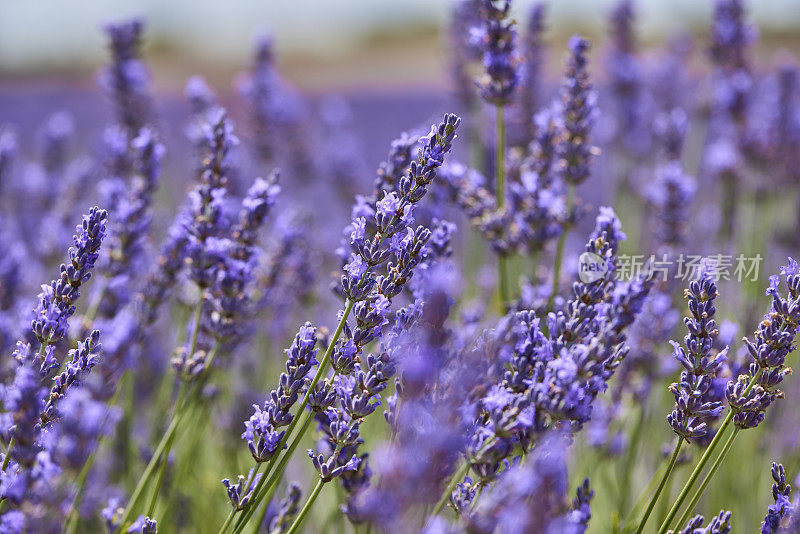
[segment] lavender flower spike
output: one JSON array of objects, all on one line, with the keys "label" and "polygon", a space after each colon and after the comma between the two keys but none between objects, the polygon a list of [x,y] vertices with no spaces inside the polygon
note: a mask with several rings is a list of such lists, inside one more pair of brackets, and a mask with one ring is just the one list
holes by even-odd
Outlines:
[{"label": "lavender flower spike", "polygon": [[271,392],[263,407],[254,404],[255,411],[245,424],[245,431],[241,437],[247,441],[251,454],[256,462],[260,463],[270,460],[275,453],[284,434],[281,428],[290,424],[294,418],[290,411],[308,383],[307,375],[316,364],[316,330],[310,323],[306,323],[299,331],[289,349],[285,351],[287,355],[286,371],[280,375],[278,389]]},{"label": "lavender flower spike", "polygon": [[533,118],[543,103],[545,48],[544,34],[545,30],[545,2],[538,2],[533,5],[528,14],[527,31],[523,41],[525,60],[521,75],[524,80],[520,88],[519,101],[522,123],[525,129],[526,141],[530,141],[534,139],[537,133],[538,124]]},{"label": "lavender flower spike", "polygon": [[95,329],[83,342],[79,342],[77,348],[70,351],[70,357],[64,370],[54,378],[48,399],[41,417],[43,425],[57,418],[57,404],[65,395],[68,389],[83,378],[98,363],[101,346],[99,342],[100,332]]},{"label": "lavender flower spike", "polygon": [[109,39],[109,46],[113,61],[101,71],[98,78],[98,83],[114,103],[118,116],[118,120],[125,128],[129,139],[133,139],[148,121],[151,113],[149,87],[150,81],[146,66],[140,58],[141,36],[145,25],[138,18],[122,23],[107,25],[105,29]]},{"label": "lavender flower spike", "polygon": [[560,159],[559,163],[564,180],[569,184],[577,186],[588,178],[590,171],[589,164],[595,149],[588,142],[589,134],[594,122],[596,95],[590,83],[587,68],[588,60],[586,56],[590,46],[588,41],[577,35],[571,38],[569,42],[570,55],[567,64],[561,90],[563,124],[566,134],[559,151]]},{"label": "lavender flower spike", "polygon": [[[766,409],[783,394],[777,387],[791,370],[785,365],[785,359],[796,348],[793,341],[799,329],[800,317],[800,274],[797,262],[789,257],[788,265],[781,268],[781,276],[775,275],[770,277],[770,286],[766,292],[773,298],[771,309],[759,325],[753,340],[745,339],[746,346],[754,361],[750,363],[747,372],[728,382],[726,390],[726,397],[734,414],[733,421],[739,428],[752,428],[757,426],[764,420]],[[783,298],[778,291],[781,284],[781,278],[785,281],[789,291],[788,298]]]},{"label": "lavender flower spike", "polygon": [[685,338],[685,348],[672,341],[674,356],[684,367],[679,382],[671,384],[670,389],[674,396],[676,404],[674,409],[667,419],[674,432],[682,438],[688,439],[703,438],[709,431],[708,425],[711,419],[719,417],[723,409],[722,402],[714,397],[713,381],[726,358],[727,348],[718,353],[713,347],[714,341],[718,333],[716,326],[714,301],[717,295],[717,286],[710,273],[704,272],[700,280],[691,282],[686,294],[691,317],[687,317],[684,321],[689,332]]},{"label": "lavender flower spike", "polygon": [[687,526],[676,533],[678,534],[728,534],[731,530],[730,520],[731,518],[731,512],[727,511],[722,511],[711,520],[707,526],[703,527],[704,519],[703,515],[698,515],[688,521]]},{"label": "lavender flower spike", "polygon": [[34,333],[43,346],[53,345],[65,335],[68,320],[75,312],[75,303],[80,296],[80,287],[92,276],[92,271],[99,256],[98,250],[106,234],[107,212],[95,206],[83,220],[82,225],[78,226],[73,238],[75,246],[69,249],[69,263],[61,266],[60,279],[52,281],[50,285],[43,285],[38,304],[34,311],[35,317],[31,326]]},{"label": "lavender flower spike", "polygon": [[485,70],[485,76],[480,80],[476,81],[483,99],[498,106],[504,106],[510,103],[515,89],[518,83],[517,62],[515,46],[516,33],[513,28],[514,22],[507,20],[511,4],[509,0],[482,0],[480,4],[480,13],[483,24],[481,36],[481,46],[483,50],[483,63]]},{"label": "lavender flower spike", "polygon": [[775,482],[772,486],[772,492],[774,503],[770,505],[766,517],[762,523],[761,534],[777,534],[782,531],[783,524],[793,511],[793,505],[790,500],[791,490],[791,485],[786,482],[785,470],[782,464],[772,463],[771,473],[772,477]]},{"label": "lavender flower spike", "polygon": [[225,486],[229,499],[234,510],[242,510],[249,502],[254,492],[256,486],[262,477],[261,473],[254,475],[254,469],[251,469],[246,477],[239,475],[235,484],[231,483],[230,479],[224,479],[220,482]]}]

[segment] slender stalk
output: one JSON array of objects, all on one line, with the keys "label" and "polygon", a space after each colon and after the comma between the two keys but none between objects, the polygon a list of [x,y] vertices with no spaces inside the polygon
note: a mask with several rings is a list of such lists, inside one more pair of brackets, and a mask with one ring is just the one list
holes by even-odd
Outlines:
[{"label": "slender stalk", "polygon": [[[103,435],[99,436],[95,449],[89,456],[80,471],[75,483],[76,491],[75,495],[70,506],[70,510],[63,529],[64,534],[72,534],[76,531],[79,518],[78,511],[83,495],[85,484],[98,452],[103,441]],[[107,404],[109,408],[115,406],[116,402],[129,374],[128,370],[123,372],[118,382],[113,395]]]},{"label": "slender stalk", "polygon": [[679,495],[659,529],[659,533],[665,530],[666,526],[671,523],[686,498],[689,492],[710,458],[712,452],[716,447],[720,440],[722,435],[732,419],[732,412],[729,412],[719,431],[704,452],[681,491]]},{"label": "slender stalk", "polygon": [[[563,256],[568,230],[566,225],[562,230],[557,245],[556,253],[554,261],[554,265],[551,296],[548,298],[547,310],[552,311],[559,286],[561,269],[563,261]],[[571,211],[574,201],[575,190],[574,185],[569,184],[568,194],[566,202],[566,210],[568,214]]]},{"label": "slender stalk", "polygon": [[222,534],[226,532],[232,521],[234,517],[236,510],[232,510],[228,515],[225,521],[218,532],[218,534]]},{"label": "slender stalk", "polygon": [[87,310],[83,317],[83,323],[87,329],[91,327],[102,303],[109,281],[107,276],[105,276],[100,280],[98,282],[98,288],[96,293],[91,301]]},{"label": "slender stalk", "polygon": [[624,471],[621,484],[618,510],[620,514],[624,514],[627,507],[633,469],[638,451],[638,448],[645,418],[645,408],[641,405],[639,412],[633,431],[632,431],[626,456],[621,466]]},{"label": "slender stalk", "polygon": [[0,470],[5,471],[9,464],[10,460],[10,454],[13,447],[15,443],[15,439],[13,435],[9,441],[7,448],[2,465]]},{"label": "slender stalk", "polygon": [[202,294],[199,300],[195,307],[193,322],[193,327],[191,341],[190,343],[189,356],[193,356],[194,352],[196,351],[199,332],[200,323],[202,315],[202,305],[204,300]]},{"label": "slender stalk", "polygon": [[673,470],[683,443],[684,439],[679,437],[668,465],[667,468],[650,500],[636,531],[636,534],[641,534],[663,489]]},{"label": "slender stalk", "polygon": [[[673,519],[688,496],[689,492],[707,463],[715,449],[721,441],[723,435],[733,419],[734,413],[729,410],[719,430],[704,452],[681,491],[678,497],[661,526],[659,530],[659,534],[663,534]],[[756,384],[763,370],[759,370],[749,383],[743,395],[747,395]]]},{"label": "slender stalk", "polygon": [[451,478],[450,482],[436,505],[431,512],[431,515],[436,515],[441,512],[441,511],[450,498],[454,489],[455,489],[456,484],[463,480],[469,471],[470,467],[470,463],[466,460]]},{"label": "slender stalk", "polygon": [[289,529],[288,528],[287,534],[293,534],[298,530],[314,503],[325,483],[322,479],[319,479],[311,494]]},{"label": "slender stalk", "polygon": [[649,495],[651,495],[655,485],[662,475],[668,464],[668,458],[664,458],[657,468],[644,490],[643,490],[639,499],[634,505],[629,513],[627,514],[622,522],[623,526],[623,532],[634,532],[634,526],[631,524],[631,520],[638,515],[639,510],[645,506],[645,498]]},{"label": "slender stalk", "polygon": [[[667,515],[670,504],[667,499],[662,499],[658,506],[658,524],[660,524]],[[675,478],[671,477],[668,481],[663,492],[666,495],[672,495],[672,491],[674,484]],[[677,470],[679,466],[676,466],[676,473]]]},{"label": "slender stalk", "polygon": [[539,283],[539,265],[541,257],[541,250],[537,249],[530,253],[530,257],[531,265],[530,264],[531,281],[534,285]]},{"label": "slender stalk", "polygon": [[734,440],[740,429],[738,427],[733,430],[716,459],[712,465],[708,473],[695,493],[686,509],[680,519],[678,520],[677,525],[682,525],[686,523],[690,515],[707,488],[711,480],[732,446]]},{"label": "slender stalk", "polygon": [[242,532],[242,531],[258,507],[263,497],[267,476],[271,471],[279,457],[279,453],[276,453],[272,458],[268,464],[265,472],[254,489],[253,496],[247,506],[240,511],[244,512],[238,518],[233,530],[234,534]]},{"label": "slender stalk", "polygon": [[504,114],[504,109],[502,105],[496,105],[496,132],[497,138],[495,159],[496,181],[496,191],[497,205],[500,209],[504,206],[505,194],[505,168],[504,164],[505,150],[505,137]]},{"label": "slender stalk", "polygon": [[[209,353],[204,369],[187,395],[187,383],[182,382],[169,427],[162,438],[157,449],[140,478],[122,517],[119,529],[123,528],[143,490],[147,485],[162,456],[168,456],[174,441],[174,436],[180,423],[185,417],[200,391],[200,386],[209,372],[214,359],[221,343],[217,342]],[[202,316],[202,306],[204,301],[202,295],[195,307],[193,318],[193,329],[188,353],[193,355],[197,348],[200,324]],[[154,489],[152,499],[157,499],[163,477],[159,476]]]},{"label": "slender stalk", "polygon": [[[503,209],[505,201],[505,137],[504,112],[503,105],[496,105],[496,134],[497,138],[495,158],[495,170],[496,178],[495,191],[498,211]],[[505,313],[506,307],[510,301],[510,292],[508,274],[507,255],[503,253],[498,253],[498,284],[500,299],[501,313]]]},{"label": "slender stalk", "polygon": [[130,517],[133,510],[155,469],[158,463],[180,422],[185,414],[179,412],[171,421],[155,451],[138,481],[120,521],[117,532],[123,532],[127,522]]},{"label": "slender stalk", "polygon": [[153,490],[147,510],[146,516],[152,518],[158,498],[159,492],[162,484],[168,461],[168,454],[161,459],[156,478],[155,487]]}]

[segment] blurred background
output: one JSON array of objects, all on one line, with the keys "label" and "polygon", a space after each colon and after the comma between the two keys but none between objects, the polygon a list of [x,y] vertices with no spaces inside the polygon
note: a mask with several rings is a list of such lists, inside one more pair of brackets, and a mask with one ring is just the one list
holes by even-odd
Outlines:
[{"label": "blurred background", "polygon": [[[286,76],[307,90],[372,86],[396,89],[411,86],[441,86],[446,82],[445,57],[439,33],[452,5],[448,0],[304,0],[300,2],[237,0],[222,2],[214,0],[171,0],[165,1],[103,0],[28,2],[4,0],[0,4],[0,67],[4,81],[48,75],[61,76],[76,80],[85,79],[105,58],[104,38],[100,29],[105,22],[134,15],[144,17],[148,23],[147,55],[155,72],[155,84],[163,89],[182,89],[185,77],[201,65],[208,79],[223,79],[245,64],[255,36],[267,30],[275,36]],[[693,0],[642,0],[637,3],[639,31],[645,45],[658,41],[678,29],[687,28],[702,34],[708,26],[712,3]],[[568,0],[549,3],[548,16],[554,34],[580,32],[594,38],[603,32],[612,1]],[[769,0],[750,3],[748,12],[761,31],[762,43],[776,43],[796,37],[800,19],[800,3],[795,0]],[[513,6],[521,20],[532,2],[519,0]]]},{"label": "blurred background", "polygon": [[[169,116],[177,106],[178,121],[187,114],[181,96],[188,77],[200,73],[236,116],[235,83],[238,74],[252,64],[252,51],[259,35],[269,34],[274,37],[278,69],[285,78],[311,98],[333,93],[345,97],[352,109],[354,133],[363,144],[364,159],[372,168],[385,154],[389,142],[400,130],[414,128],[452,107],[446,28],[453,2],[446,0],[304,0],[300,2],[237,0],[222,2],[214,0],[103,0],[28,2],[0,0],[0,123],[17,123],[23,147],[30,144],[36,129],[56,110],[69,108],[81,129],[99,131],[111,112],[96,90],[95,72],[107,59],[106,38],[102,30],[104,24],[138,15],[146,21],[144,52],[158,99],[156,110]],[[696,61],[704,62],[712,3],[693,0],[640,0],[636,2],[638,38],[642,49],[653,49],[674,34],[689,31],[697,37]],[[597,43],[592,74],[602,80],[605,71],[597,60],[608,30],[608,17],[613,1],[569,0],[548,3],[548,44],[550,48],[546,71],[557,79],[569,35],[579,32]],[[748,17],[759,27],[760,39],[755,57],[766,66],[772,65],[776,49],[799,50],[800,4],[797,0],[768,0],[748,4]],[[515,2],[513,8],[522,30],[532,0]]]}]

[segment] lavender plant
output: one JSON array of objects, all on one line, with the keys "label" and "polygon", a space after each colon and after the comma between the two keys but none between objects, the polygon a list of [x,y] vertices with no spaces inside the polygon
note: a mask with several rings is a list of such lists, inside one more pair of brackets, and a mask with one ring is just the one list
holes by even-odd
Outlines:
[{"label": "lavender plant", "polygon": [[[0,532],[274,532],[646,532],[796,532],[800,520],[790,482],[797,474],[796,414],[788,407],[800,390],[789,377],[800,320],[800,272],[792,259],[766,284],[760,275],[775,268],[775,257],[796,256],[798,89],[795,61],[784,51],[768,62],[741,0],[717,0],[708,36],[678,35],[662,47],[636,36],[638,4],[621,0],[611,9],[600,75],[590,77],[588,40],[573,36],[560,82],[545,67],[549,47],[560,48],[542,3],[521,14],[504,0],[457,1],[445,41],[452,48],[450,93],[466,119],[448,114],[427,133],[412,127],[396,139],[373,177],[364,172],[364,158],[383,129],[398,127],[382,99],[347,90],[347,99],[303,94],[298,62],[269,37],[258,40],[250,66],[233,83],[242,103],[212,89],[220,77],[192,77],[185,86],[186,106],[173,106],[145,64],[145,25],[139,18],[104,26],[111,59],[96,76],[100,92],[112,104],[108,122],[87,119],[72,90],[28,124],[0,124],[0,351],[0,436],[5,441],[0,478]],[[85,216],[57,280],[40,288],[35,283],[58,264],[82,205],[103,204]],[[676,332],[682,293],[689,305],[683,333]],[[734,340],[740,324],[758,325],[742,344]],[[457,129],[469,128],[470,145],[453,147]],[[240,114],[250,128],[233,131]],[[595,230],[580,220],[591,212]],[[34,109],[20,105],[9,118]]]},{"label": "lavender plant", "polygon": [[60,266],[60,278],[42,286],[31,324],[32,337],[40,344],[36,352],[31,345],[23,340],[18,341],[14,356],[18,363],[13,380],[3,392],[4,439],[8,442],[2,465],[3,486],[0,507],[4,508],[2,522],[14,531],[45,529],[50,519],[42,512],[52,505],[52,493],[61,468],[53,461],[46,438],[60,418],[60,405],[68,390],[76,388],[97,363],[99,359],[99,331],[94,331],[60,362],[56,356],[56,346],[67,334],[68,321],[75,312],[81,286],[90,279],[99,255],[99,249],[106,235],[107,212],[95,207],[86,215],[73,238],[74,245],[68,252],[69,262]]}]

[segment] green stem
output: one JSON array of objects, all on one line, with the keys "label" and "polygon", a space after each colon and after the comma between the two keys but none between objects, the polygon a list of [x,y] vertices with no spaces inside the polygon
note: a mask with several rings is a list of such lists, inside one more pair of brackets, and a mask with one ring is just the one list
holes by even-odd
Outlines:
[{"label": "green stem", "polygon": [[639,511],[645,506],[646,496],[651,495],[657,482],[663,474],[663,470],[665,470],[668,463],[668,458],[664,458],[655,471],[653,475],[645,488],[641,493],[640,497],[626,516],[622,522],[623,526],[623,532],[633,532],[635,527],[631,524],[631,520],[638,515]]},{"label": "green stem", "polygon": [[218,534],[224,534],[227,530],[231,523],[235,515],[236,511],[234,508],[228,515],[225,521],[218,532]]},{"label": "green stem", "polygon": [[681,525],[685,524],[695,507],[707,488],[711,480],[732,446],[734,440],[740,430],[738,427],[733,430],[720,453],[712,465],[708,473],[695,493],[690,502],[677,524]]},{"label": "green stem", "polygon": [[141,495],[166,448],[184,415],[184,413],[177,413],[172,419],[169,426],[165,432],[153,455],[139,479],[120,521],[117,532],[123,532],[134,508]]},{"label": "green stem", "polygon": [[97,292],[91,302],[83,318],[83,323],[87,329],[91,328],[104,296],[109,282],[108,277],[103,277],[98,283],[99,286]]},{"label": "green stem", "polygon": [[[212,349],[208,354],[203,369],[195,382],[191,384],[189,392],[183,398],[179,397],[176,407],[178,413],[181,420],[194,414],[203,386],[207,379],[213,364],[215,358],[219,351],[220,346],[220,342],[216,342]],[[152,517],[152,513],[154,509],[162,486],[164,474],[169,457],[177,436],[177,427],[163,452],[157,477],[151,498],[148,516]],[[193,336],[193,344],[196,350],[196,336]]]},{"label": "green stem", "polygon": [[674,468],[682,445],[684,440],[682,437],[679,437],[666,470],[658,486],[652,496],[636,531],[636,534],[641,534],[664,487]]},{"label": "green stem", "polygon": [[[565,225],[562,229],[557,245],[556,253],[554,261],[554,265],[551,294],[548,300],[547,307],[547,311],[552,311],[554,306],[555,298],[558,291],[560,280],[560,276],[563,260],[563,255],[569,226]],[[566,202],[566,209],[568,215],[573,207],[575,191],[574,185],[569,184],[568,194]]]},{"label": "green stem", "polygon": [[[727,428],[731,424],[734,415],[733,411],[729,411],[726,416],[719,430],[704,452],[681,491],[678,497],[661,526],[659,530],[659,534],[663,534],[673,519],[688,496],[689,492],[720,442]],[[744,397],[750,392],[757,382],[763,370],[759,369],[755,376],[752,378],[743,394]]]},{"label": "green stem", "polygon": [[287,534],[293,534],[298,530],[314,503],[325,483],[322,479],[319,479],[311,494],[298,515],[287,532]]},{"label": "green stem", "polygon": [[450,498],[455,488],[456,484],[463,480],[469,471],[470,467],[470,461],[464,461],[462,465],[454,474],[451,478],[450,482],[436,505],[431,512],[432,515],[436,515],[440,513],[443,508]]},{"label": "green stem", "polygon": [[[495,158],[495,171],[496,177],[495,192],[498,210],[502,211],[505,201],[505,140],[504,109],[502,105],[496,105],[496,132],[497,138]],[[499,289],[501,313],[505,313],[510,300],[510,292],[508,275],[507,256],[503,253],[498,253],[498,289]]]},{"label": "green stem", "polygon": [[152,518],[162,484],[167,464],[169,460],[169,454],[175,440],[176,432],[173,433],[163,454],[158,468],[158,472],[148,508],[147,516]]},{"label": "green stem", "polygon": [[502,105],[497,105],[496,110],[496,132],[497,138],[495,159],[496,179],[496,195],[498,208],[504,207],[505,193],[505,169],[504,165],[505,149],[504,109]]},{"label": "green stem", "polygon": [[531,263],[531,277],[530,279],[532,284],[539,284],[538,270],[539,272],[539,265],[541,254],[541,250],[537,249],[532,251],[530,255]]},{"label": "green stem", "polygon": [[5,471],[9,464],[10,460],[10,454],[13,447],[15,443],[15,439],[13,435],[9,441],[4,459],[0,470]]},{"label": "green stem", "polygon": [[199,300],[195,307],[193,323],[193,328],[189,351],[188,357],[192,357],[197,348],[197,344],[199,332],[200,323],[202,315],[203,298],[202,294]]},{"label": "green stem", "polygon": [[[84,492],[86,480],[96,458],[104,437],[103,435],[98,437],[96,446],[93,452],[88,457],[81,470],[75,483],[76,491],[75,495],[70,506],[70,511],[64,526],[63,532],[66,534],[74,534],[79,520],[78,511]],[[123,388],[129,375],[129,371],[125,370],[119,380],[116,387],[113,395],[106,405],[110,408],[115,406],[120,392]]]},{"label": "green stem", "polygon": [[[187,386],[185,382],[181,383],[179,394],[174,410],[172,419],[168,428],[161,440],[156,451],[143,472],[131,497],[120,522],[119,532],[123,529],[144,489],[147,485],[162,457],[166,460],[174,442],[174,436],[180,423],[184,419],[190,408],[197,399],[200,389],[200,385],[208,374],[214,359],[221,345],[217,342],[210,352],[202,372],[187,395]],[[195,307],[193,322],[193,330],[189,348],[189,355],[193,355],[197,348],[203,301],[202,295]],[[160,489],[162,477],[158,476],[151,500],[157,499]]]},{"label": "green stem", "polygon": [[627,453],[624,461],[621,465],[624,470],[621,486],[618,510],[620,514],[624,514],[627,507],[633,468],[636,464],[636,458],[642,429],[645,418],[645,411],[644,406],[641,406],[637,420],[630,439]]},{"label": "green stem", "polygon": [[[659,525],[667,515],[670,504],[668,499],[662,499],[658,507],[658,520]],[[672,491],[674,484],[675,478],[671,477],[668,481],[663,492],[666,495],[672,495]],[[676,473],[679,467],[680,466],[676,466]]]}]

